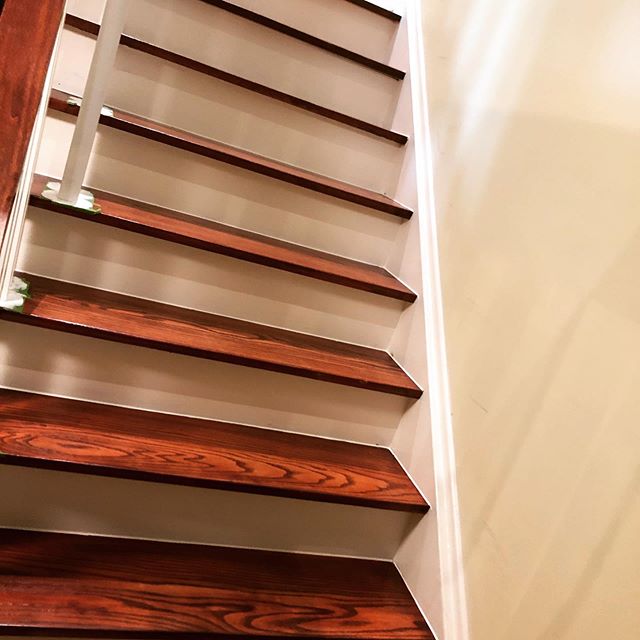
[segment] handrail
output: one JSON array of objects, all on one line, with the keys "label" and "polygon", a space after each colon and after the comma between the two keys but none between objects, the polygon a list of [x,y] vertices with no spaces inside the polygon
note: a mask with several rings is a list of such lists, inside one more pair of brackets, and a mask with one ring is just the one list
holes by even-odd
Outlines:
[{"label": "handrail", "polygon": [[0,161],[2,165],[2,176],[0,180],[0,253],[4,256],[0,265],[0,305],[7,303],[7,283],[13,275],[12,249],[6,245],[16,242],[15,234],[21,234],[22,224],[16,225],[15,215],[21,215],[16,208],[22,191],[29,192],[32,172],[25,166],[33,163],[39,136],[36,125],[39,113],[43,120],[43,92],[48,91],[47,80],[51,79],[50,67],[65,12],[65,0],[5,0],[0,17],[0,76],[2,83],[0,94]]}]

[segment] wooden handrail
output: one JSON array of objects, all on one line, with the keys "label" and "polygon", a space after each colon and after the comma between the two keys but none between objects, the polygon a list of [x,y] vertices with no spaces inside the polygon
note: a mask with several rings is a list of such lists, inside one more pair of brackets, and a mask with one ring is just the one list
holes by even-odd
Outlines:
[{"label": "wooden handrail", "polygon": [[63,15],[65,0],[5,0],[0,17],[0,77],[2,81],[0,88],[0,161],[2,165],[2,177],[0,181],[0,241],[4,241],[7,224],[17,190],[40,101],[59,26]]}]

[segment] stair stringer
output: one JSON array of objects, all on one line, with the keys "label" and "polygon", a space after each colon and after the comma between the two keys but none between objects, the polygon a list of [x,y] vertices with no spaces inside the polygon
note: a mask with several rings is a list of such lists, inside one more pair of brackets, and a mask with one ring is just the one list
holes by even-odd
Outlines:
[{"label": "stair stringer", "polygon": [[436,213],[433,189],[432,143],[429,128],[427,81],[422,38],[422,13],[419,2],[412,0],[397,0],[404,8],[394,54],[404,59],[409,72],[401,94],[393,126],[405,128],[411,135],[396,197],[414,208],[414,217],[399,229],[395,245],[386,266],[418,293],[418,301],[403,314],[392,336],[389,351],[427,392],[402,415],[392,441],[391,449],[430,503],[433,509],[405,538],[394,557],[395,563],[437,636],[447,640],[469,640],[451,411],[439,268]]}]

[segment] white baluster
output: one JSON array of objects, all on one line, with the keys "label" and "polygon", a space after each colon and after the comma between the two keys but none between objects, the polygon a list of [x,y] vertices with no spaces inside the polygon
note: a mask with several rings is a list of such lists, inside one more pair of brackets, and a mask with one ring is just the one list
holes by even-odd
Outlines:
[{"label": "white baluster", "polygon": [[115,59],[124,25],[128,4],[128,0],[107,0],[83,98],[80,102],[80,109],[61,183],[49,183],[42,196],[55,201],[90,210],[94,209],[93,195],[82,188],[106,95],[109,78]]}]

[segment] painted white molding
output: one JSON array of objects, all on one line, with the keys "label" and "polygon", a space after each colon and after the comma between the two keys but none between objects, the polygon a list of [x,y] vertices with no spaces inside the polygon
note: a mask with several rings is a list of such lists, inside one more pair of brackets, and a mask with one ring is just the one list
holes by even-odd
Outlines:
[{"label": "painted white molding", "polygon": [[404,9],[402,0],[369,0],[371,4],[374,4],[384,9],[387,9],[395,12],[403,16]]},{"label": "painted white molding", "polygon": [[414,125],[415,156],[418,206],[422,218],[420,228],[420,247],[424,302],[430,406],[435,484],[438,537],[442,591],[444,640],[470,640],[464,571],[451,406],[439,261],[432,147],[429,118],[428,86],[423,37],[422,0],[407,0],[405,10],[408,33],[409,63]]}]

